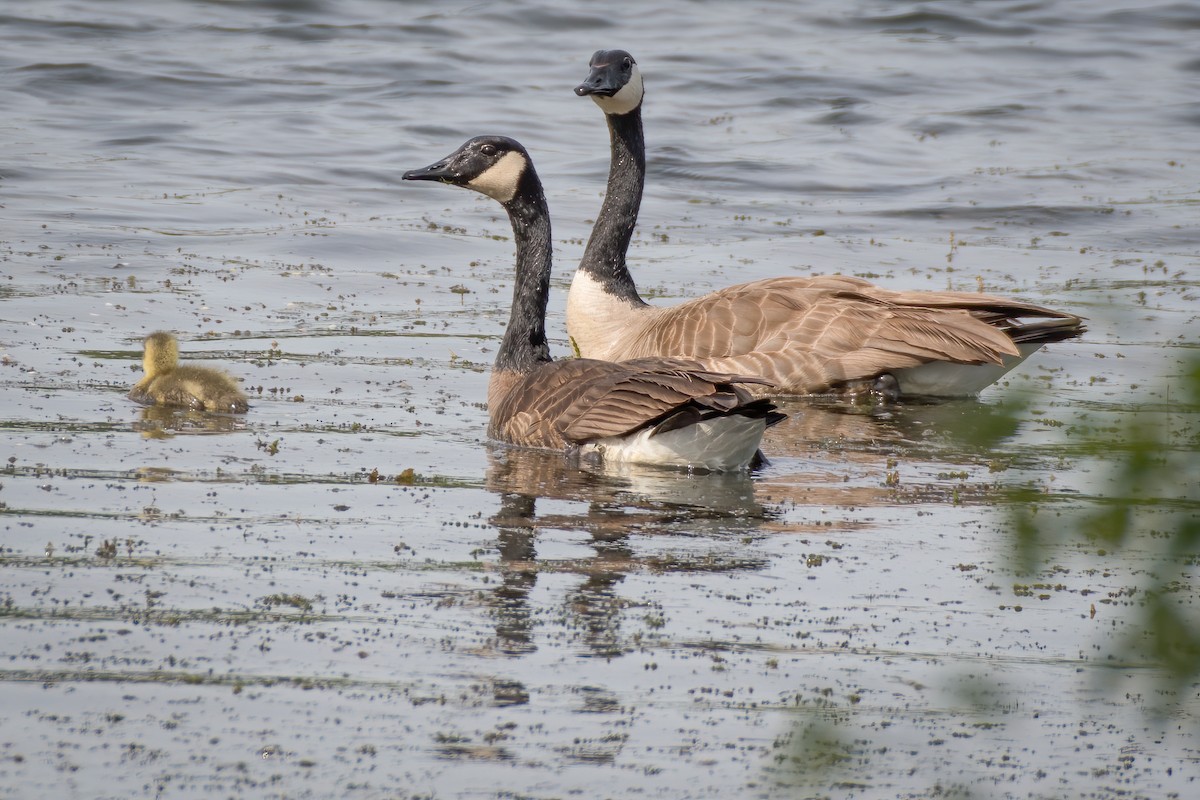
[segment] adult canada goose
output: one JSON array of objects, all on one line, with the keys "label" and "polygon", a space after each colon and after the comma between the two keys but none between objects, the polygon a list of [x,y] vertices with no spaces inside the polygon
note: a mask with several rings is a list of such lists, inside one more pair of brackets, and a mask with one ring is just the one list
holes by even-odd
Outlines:
[{"label": "adult canada goose", "polygon": [[516,245],[516,274],[511,315],[489,379],[489,437],[509,444],[598,455],[606,461],[646,463],[730,471],[747,467],[755,457],[765,427],[784,418],[769,401],[755,400],[741,384],[763,381],[708,370],[695,363],[657,358],[618,363],[588,359],[552,361],[544,329],[552,261],[550,220],[542,186],[526,150],[517,141],[496,135],[472,138],[447,157],[427,167],[405,173],[403,179],[437,181],[476,190],[500,202],[510,217]]},{"label": "adult canada goose", "polygon": [[137,382],[128,395],[131,400],[144,405],[175,406],[214,412],[244,413],[249,409],[247,398],[230,376],[213,368],[179,365],[179,344],[174,334],[159,331],[151,334],[144,340],[143,378]]},{"label": "adult canada goose", "polygon": [[567,298],[567,329],[574,347],[581,356],[613,360],[658,356],[696,359],[711,369],[762,376],[772,384],[764,390],[804,394],[832,392],[872,392],[887,398],[903,395],[968,396],[979,392],[1044,344],[1078,336],[1085,330],[1080,317],[1040,306],[982,294],[955,292],[892,291],[856,278],[835,275],[765,279],[726,288],[672,307],[653,307],[643,301],[626,266],[626,253],[637,218],[645,179],[645,153],[641,115],[644,90],[642,77],[633,56],[622,50],[599,50],[592,56],[589,76],[574,92],[592,98],[605,114],[610,132],[611,162],[606,195]]}]

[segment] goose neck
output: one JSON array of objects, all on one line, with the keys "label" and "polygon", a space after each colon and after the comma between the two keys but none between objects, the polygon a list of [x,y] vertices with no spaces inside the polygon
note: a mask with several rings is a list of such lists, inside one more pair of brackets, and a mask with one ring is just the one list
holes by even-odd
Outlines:
[{"label": "goose neck", "polygon": [[513,300],[510,318],[495,364],[496,369],[526,372],[551,361],[545,330],[545,320],[552,263],[551,229],[547,205],[541,185],[536,179],[505,204],[512,226],[516,249],[516,262]]},{"label": "goose neck", "polygon": [[606,118],[610,132],[611,158],[606,194],[585,250],[580,267],[603,284],[607,291],[637,304],[643,304],[626,264],[626,255],[637,220],[644,188],[646,165],[640,106],[625,114],[607,114]]}]

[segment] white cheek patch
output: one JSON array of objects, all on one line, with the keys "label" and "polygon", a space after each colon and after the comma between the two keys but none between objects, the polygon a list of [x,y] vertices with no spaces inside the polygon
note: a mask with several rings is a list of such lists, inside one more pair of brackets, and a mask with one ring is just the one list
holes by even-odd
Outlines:
[{"label": "white cheek patch", "polygon": [[594,101],[605,114],[626,114],[637,108],[642,102],[644,95],[644,89],[642,77],[636,63],[632,68],[630,80],[615,94],[611,97],[605,97],[598,95],[591,95]]},{"label": "white cheek patch", "polygon": [[509,151],[487,170],[466,184],[466,187],[482,193],[502,203],[507,203],[515,196],[521,176],[525,168],[526,160],[518,151]]}]

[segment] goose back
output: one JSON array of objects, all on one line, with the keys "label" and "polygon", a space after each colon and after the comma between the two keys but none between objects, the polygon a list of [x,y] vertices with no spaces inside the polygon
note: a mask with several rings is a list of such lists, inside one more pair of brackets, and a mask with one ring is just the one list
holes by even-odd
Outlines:
[{"label": "goose back", "polygon": [[660,432],[711,417],[740,412],[751,419],[773,417],[773,405],[757,403],[745,385],[761,382],[731,374],[713,373],[694,363],[653,358],[615,363],[590,359],[575,359],[552,362],[531,373],[498,372],[489,393],[490,435],[499,440],[528,446],[561,449],[580,446],[595,440],[627,435],[646,427]]},{"label": "goose back", "polygon": [[[697,360],[712,369],[759,376],[768,381],[757,392],[785,390],[816,394],[887,373],[896,375],[903,394],[974,394],[988,384],[977,385],[983,376],[992,375],[991,383],[1030,352],[1017,343],[1036,344],[1077,335],[1079,318],[1034,305],[981,294],[945,292],[899,292],[881,288],[857,278],[825,276],[814,278],[773,278],[729,287],[671,307],[651,309],[623,322],[618,333],[593,354],[601,358],[636,358],[667,354]],[[911,370],[940,361],[956,365],[991,365],[1005,368],[1001,372],[963,370],[961,386],[915,382]],[[1022,321],[1027,315],[1038,318],[1030,324]]]},{"label": "goose back", "polygon": [[230,413],[245,413],[249,408],[246,397],[231,377],[211,369],[201,367],[181,366],[170,372],[140,380],[128,394],[130,400],[143,405],[163,405],[202,411]]}]

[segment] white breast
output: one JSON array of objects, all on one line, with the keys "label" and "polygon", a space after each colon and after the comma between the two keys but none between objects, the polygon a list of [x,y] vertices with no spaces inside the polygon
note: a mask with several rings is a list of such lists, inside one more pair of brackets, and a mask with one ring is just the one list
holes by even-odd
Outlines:
[{"label": "white breast", "polygon": [[646,309],[636,307],[605,290],[603,284],[585,271],[581,269],[576,271],[567,297],[566,318],[567,329],[573,348],[579,357],[607,360],[622,360],[614,351],[632,325],[641,325],[645,321],[640,315],[646,313]]}]

